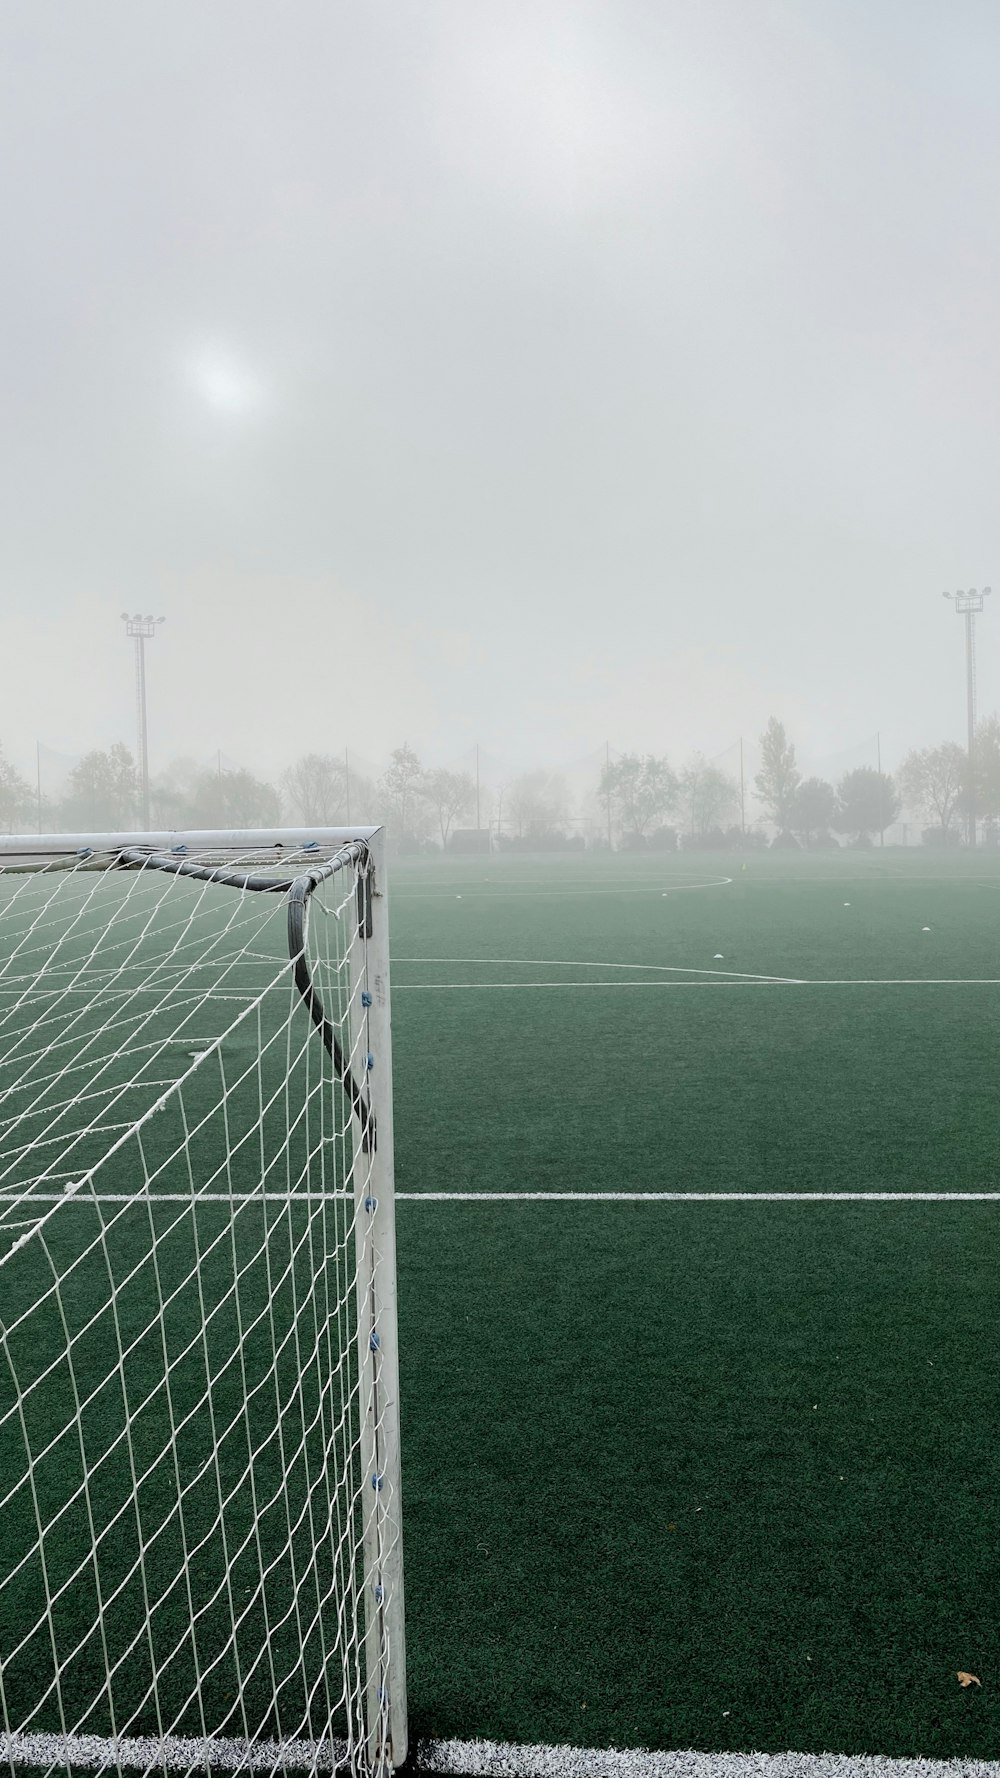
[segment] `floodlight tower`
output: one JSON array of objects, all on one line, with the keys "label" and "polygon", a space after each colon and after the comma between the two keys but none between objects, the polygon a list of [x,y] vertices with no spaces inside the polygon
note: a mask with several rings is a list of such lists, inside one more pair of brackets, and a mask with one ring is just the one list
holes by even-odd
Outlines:
[{"label": "floodlight tower", "polygon": [[959,590],[954,594],[946,592],[941,596],[953,601],[956,612],[965,617],[967,697],[968,806],[967,833],[969,847],[975,848],[977,843],[976,825],[974,760],[975,754],[976,690],[975,616],[984,610],[984,598],[991,595],[991,587],[984,587],[981,591],[971,588],[966,591]]},{"label": "floodlight tower", "polygon": [[164,616],[154,619],[152,615],[132,614],[123,612],[120,617],[125,624],[127,637],[135,641],[136,720],[143,827],[148,831],[150,827],[147,709],[144,644],[155,635],[157,627],[165,622]]}]

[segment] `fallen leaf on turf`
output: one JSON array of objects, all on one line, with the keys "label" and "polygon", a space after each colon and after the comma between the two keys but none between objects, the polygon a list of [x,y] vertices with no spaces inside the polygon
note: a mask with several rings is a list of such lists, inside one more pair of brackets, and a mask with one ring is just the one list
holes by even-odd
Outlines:
[{"label": "fallen leaf on turf", "polygon": [[668,1531],[676,1531],[676,1523],[668,1523],[667,1527]]},{"label": "fallen leaf on turf", "polygon": [[973,1674],[967,1672],[959,1671],[957,1674],[958,1682],[964,1687],[974,1684],[981,1687],[981,1682],[978,1677]]}]

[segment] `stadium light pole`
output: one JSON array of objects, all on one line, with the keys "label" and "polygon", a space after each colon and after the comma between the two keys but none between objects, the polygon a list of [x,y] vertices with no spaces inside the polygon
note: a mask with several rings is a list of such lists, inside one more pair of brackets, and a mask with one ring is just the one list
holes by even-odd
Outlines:
[{"label": "stadium light pole", "polygon": [[974,767],[975,749],[976,689],[975,616],[984,610],[984,599],[991,595],[991,588],[987,586],[978,591],[973,587],[965,591],[959,590],[954,594],[945,591],[942,596],[953,602],[956,612],[965,617],[967,703],[968,804],[967,825],[967,840],[971,849],[977,846]]},{"label": "stadium light pole", "polygon": [[135,661],[136,718],[143,828],[148,831],[151,825],[150,816],[147,709],[145,667],[145,643],[155,635],[157,627],[165,622],[164,616],[154,619],[152,615],[130,614],[123,612],[120,617],[125,624],[127,637],[134,641]]}]

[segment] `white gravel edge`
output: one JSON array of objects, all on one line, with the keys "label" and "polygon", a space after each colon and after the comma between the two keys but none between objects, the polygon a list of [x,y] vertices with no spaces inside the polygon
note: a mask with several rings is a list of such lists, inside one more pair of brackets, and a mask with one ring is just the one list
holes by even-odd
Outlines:
[{"label": "white gravel edge", "polygon": [[[427,1740],[413,1749],[413,1763],[425,1772],[461,1778],[1000,1778],[1000,1762],[798,1753],[716,1753],[685,1750],[658,1752],[456,1740]],[[0,1759],[29,1767],[71,1766],[80,1768],[190,1771],[207,1769],[275,1772],[283,1768],[332,1771],[342,1762],[345,1751],[341,1745],[300,1740],[249,1743],[235,1738],[199,1739],[182,1737],[108,1737],[43,1733],[0,1734]]]},{"label": "white gravel edge", "polygon": [[693,1751],[596,1750],[573,1747],[451,1740],[423,1742],[416,1750],[416,1763],[428,1772],[466,1778],[584,1778],[1000,1778],[1000,1762],[889,1757],[876,1755],[807,1754],[790,1751],[779,1753],[717,1753]]}]

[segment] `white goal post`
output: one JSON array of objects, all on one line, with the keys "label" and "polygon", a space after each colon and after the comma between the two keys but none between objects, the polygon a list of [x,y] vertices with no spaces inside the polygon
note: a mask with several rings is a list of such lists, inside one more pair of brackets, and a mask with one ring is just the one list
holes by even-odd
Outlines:
[{"label": "white goal post", "polygon": [[359,828],[7,836],[0,839],[0,1746],[12,1769],[156,1771],[341,1771],[381,1778],[407,1757],[401,1513],[388,928],[383,831]]}]

